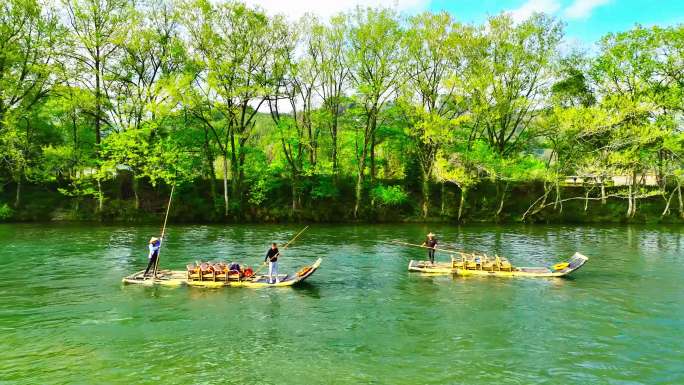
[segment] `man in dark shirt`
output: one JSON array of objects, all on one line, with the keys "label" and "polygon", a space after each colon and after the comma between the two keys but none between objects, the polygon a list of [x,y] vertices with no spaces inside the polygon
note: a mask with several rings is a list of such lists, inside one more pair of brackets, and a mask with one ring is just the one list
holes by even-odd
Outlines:
[{"label": "man in dark shirt", "polygon": [[434,264],[434,256],[436,247],[438,242],[435,236],[436,235],[431,232],[427,235],[427,238],[423,243],[422,245],[428,247],[428,257],[431,263]]},{"label": "man in dark shirt", "polygon": [[268,262],[269,266],[269,283],[273,283],[273,277],[275,277],[275,283],[279,283],[277,262],[279,254],[279,251],[276,243],[272,243],[271,248],[267,252],[264,263]]}]

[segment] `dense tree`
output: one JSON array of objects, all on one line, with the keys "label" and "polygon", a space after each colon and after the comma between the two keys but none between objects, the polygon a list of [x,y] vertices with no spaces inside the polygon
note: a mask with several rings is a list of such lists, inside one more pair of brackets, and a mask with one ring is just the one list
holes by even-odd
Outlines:
[{"label": "dense tree", "polygon": [[9,0],[0,5],[0,185],[0,216],[5,218],[24,209],[21,198],[33,190],[66,194],[75,212],[89,211],[104,218],[121,211],[151,210],[170,185],[179,185],[197,219],[319,218],[333,219],[411,216],[429,217],[438,211],[436,186],[440,183],[441,215],[461,221],[484,215],[488,219],[540,220],[584,205],[584,214],[624,207],[628,219],[640,216],[645,202],[667,221],[684,215],[682,187],[684,183],[684,26],[641,28],[605,35],[593,51],[567,51],[563,47],[563,24],[540,13],[518,22],[506,14],[491,16],[482,24],[459,24],[447,13],[425,13],[403,16],[393,9],[360,7],[323,21],[308,15],[295,22],[237,1],[181,0],[61,0],[61,10],[34,0]]},{"label": "dense tree", "polygon": [[629,176],[629,181],[625,195],[628,202],[627,216],[633,217],[637,209],[637,198],[654,193],[641,188],[639,179],[645,177],[651,165],[655,164],[664,140],[673,133],[668,129],[672,126],[669,118],[663,115],[658,98],[658,89],[660,81],[655,75],[658,47],[650,30],[637,28],[631,31],[607,36],[601,40],[601,54],[596,58],[592,71],[601,99],[602,106],[616,121],[610,125],[606,125],[594,135],[605,136],[607,140],[603,151],[599,153],[616,174]]},{"label": "dense tree", "polygon": [[406,82],[402,88],[403,104],[410,127],[410,135],[417,145],[416,156],[420,165],[422,181],[421,187],[423,200],[422,215],[427,218],[430,204],[430,183],[437,154],[441,146],[448,138],[448,131],[458,117],[467,112],[462,97],[463,92],[461,79],[466,65],[463,52],[467,48],[463,38],[472,32],[457,24],[448,13],[435,14],[425,13],[409,18],[410,25],[404,36],[406,77]]},{"label": "dense tree", "polygon": [[553,69],[562,35],[561,25],[556,21],[540,14],[536,14],[524,22],[517,24],[507,15],[493,17],[481,28],[467,52],[467,59],[470,64],[464,75],[466,92],[472,118],[472,131],[476,137],[482,136],[501,156],[510,155],[524,147],[527,139],[531,136],[530,130],[533,120],[545,107],[549,89],[554,75]]},{"label": "dense tree", "polygon": [[229,214],[228,169],[228,160],[230,160],[231,184],[231,195],[237,209],[241,208],[247,143],[252,133],[257,112],[272,93],[273,84],[272,73],[273,56],[277,39],[272,39],[271,22],[264,13],[239,3],[225,3],[214,5],[204,0],[198,0],[183,4],[182,9],[185,25],[189,33],[191,50],[202,67],[194,83],[203,97],[198,100],[199,104],[214,105],[221,116],[220,127],[211,123],[214,117],[205,113],[213,111],[202,106],[195,106],[192,110],[197,117],[207,124],[221,151],[223,164],[225,216]]},{"label": "dense tree", "polygon": [[356,142],[357,167],[358,171],[355,192],[354,217],[357,217],[361,203],[367,163],[370,163],[371,184],[376,176],[375,159],[376,132],[379,119],[384,107],[393,99],[403,72],[402,63],[404,59],[401,43],[402,33],[397,13],[387,9],[368,9],[358,8],[348,16],[349,20],[348,40],[351,47],[349,51],[350,77],[356,92],[355,96],[363,111],[364,122],[356,128],[359,133]]},{"label": "dense tree", "polygon": [[[169,4],[157,1],[149,4],[137,12],[131,14],[131,27],[123,41],[119,42],[122,52],[117,64],[111,71],[112,82],[107,92],[111,105],[111,121],[118,131],[111,136],[126,135],[121,138],[112,138],[108,151],[103,157],[109,162],[116,161],[127,166],[132,174],[132,186],[135,198],[135,208],[139,208],[139,179],[145,175],[142,171],[147,164],[147,159],[151,151],[144,144],[152,141],[164,131],[165,120],[174,117],[170,110],[175,107],[168,88],[173,85],[175,78],[181,72],[186,61],[184,45],[179,36],[179,27],[176,14]],[[142,145],[141,150],[137,157],[130,158],[137,145]],[[132,164],[122,161],[126,159],[133,161]],[[137,131],[129,134],[125,130]]]},{"label": "dense tree", "polygon": [[[89,91],[92,99],[89,107],[83,110],[92,118],[95,134],[95,145],[99,147],[103,134],[103,128],[107,127],[115,129],[111,107],[112,101],[108,94],[112,79],[111,75],[122,49],[122,44],[126,33],[132,5],[129,0],[63,0],[66,11],[69,31],[68,43],[70,47],[65,51],[65,58],[68,63],[68,76],[76,81],[78,86]],[[98,188],[99,209],[103,210],[104,196],[101,185],[102,178],[105,174],[99,171],[95,174]]]},{"label": "dense tree", "polygon": [[315,67],[319,77],[319,85],[315,91],[322,101],[321,111],[323,112],[324,121],[328,127],[331,139],[331,158],[333,174],[337,176],[339,171],[338,152],[338,137],[340,116],[343,112],[346,87],[349,80],[349,68],[347,62],[349,48],[346,41],[347,25],[343,16],[336,16],[330,19],[329,25],[320,24],[316,20],[311,26],[307,43],[308,54],[311,61],[311,65]]},{"label": "dense tree", "polygon": [[57,80],[53,74],[57,67],[56,57],[62,37],[62,32],[55,14],[49,9],[43,10],[37,1],[29,0],[9,0],[0,5],[0,144],[2,148],[0,157],[16,185],[14,206],[19,207],[21,200],[21,186],[29,168],[35,160],[37,147],[34,114]]},{"label": "dense tree", "polygon": [[[274,23],[275,35],[279,37],[274,50],[273,70],[272,74],[274,83],[273,94],[268,97],[268,105],[271,117],[279,133],[281,146],[286,162],[289,166],[292,191],[292,211],[296,210],[300,202],[300,179],[304,173],[307,154],[310,167],[315,167],[317,154],[318,129],[313,127],[312,113],[313,107],[314,89],[318,86],[319,77],[318,68],[313,64],[313,60],[308,56],[296,55],[296,49],[301,36],[309,36],[310,20],[304,18],[300,24],[291,27],[279,20]],[[282,112],[284,103],[286,113]]]}]

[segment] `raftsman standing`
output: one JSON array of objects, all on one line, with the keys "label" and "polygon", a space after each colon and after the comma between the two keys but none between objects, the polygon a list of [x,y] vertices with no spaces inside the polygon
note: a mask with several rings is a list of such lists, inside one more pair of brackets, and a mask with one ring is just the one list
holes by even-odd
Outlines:
[{"label": "raftsman standing", "polygon": [[160,238],[152,237],[149,242],[149,250],[148,261],[149,259],[148,265],[144,273],[143,277],[146,277],[149,271],[156,263],[158,256],[161,243]]},{"label": "raftsman standing", "polygon": [[429,248],[428,251],[428,257],[432,265],[433,263],[434,265],[434,256],[436,247],[438,243],[437,239],[435,237],[435,233],[434,235],[431,231],[427,236],[426,240],[423,242],[422,246],[425,246]]},{"label": "raftsman standing", "polygon": [[273,277],[275,277],[275,283],[279,283],[278,272],[278,267],[277,262],[279,254],[279,251],[275,242],[271,246],[271,247],[267,252],[264,263],[268,262],[269,266],[269,283],[273,283]]}]

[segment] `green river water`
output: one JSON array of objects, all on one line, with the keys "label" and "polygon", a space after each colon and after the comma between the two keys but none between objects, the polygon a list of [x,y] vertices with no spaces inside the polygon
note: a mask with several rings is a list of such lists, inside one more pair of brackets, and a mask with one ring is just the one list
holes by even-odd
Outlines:
[{"label": "green river water", "polygon": [[[684,384],[684,228],[678,227],[470,226],[466,227],[409,225],[312,226],[281,258],[280,272],[289,272],[322,256],[323,266],[301,287],[277,289],[241,289],[155,288],[121,285],[122,277],[146,265],[146,242],[159,228],[150,226],[30,225],[0,225],[0,384],[507,384]],[[382,241],[421,242],[428,230],[436,232],[443,246],[507,255],[516,266],[552,265],[580,250],[591,260],[569,279],[530,279],[430,277],[407,273],[408,260],[425,256],[422,250],[389,245]],[[270,241],[284,242],[299,229],[296,225],[224,226],[172,226],[160,255],[162,267],[182,269],[188,261],[213,258],[259,263]]]}]

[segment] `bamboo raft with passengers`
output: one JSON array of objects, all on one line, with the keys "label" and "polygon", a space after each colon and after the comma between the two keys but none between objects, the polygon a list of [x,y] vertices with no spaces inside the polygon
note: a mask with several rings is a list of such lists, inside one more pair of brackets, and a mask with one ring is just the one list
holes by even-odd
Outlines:
[{"label": "bamboo raft with passengers", "polygon": [[[243,268],[237,263],[227,263],[222,261],[214,262],[202,262],[198,261],[193,264],[188,264],[185,270],[156,270],[151,277],[145,276],[145,269],[123,278],[123,284],[136,284],[150,286],[156,285],[167,286],[189,286],[209,288],[234,287],[257,288],[293,286],[302,282],[311,276],[320,266],[322,259],[318,258],[313,264],[304,266],[292,274],[280,274],[275,277],[264,274],[258,274],[261,267],[256,270],[248,266]],[[285,250],[309,227],[307,226],[293,237],[282,249]]]},{"label": "bamboo raft with passengers", "polygon": [[[122,279],[123,284],[129,284],[149,286],[189,286],[209,288],[234,287],[256,288],[277,287],[287,287],[297,285],[313,275],[320,266],[322,259],[318,258],[313,264],[304,266],[292,274],[258,274],[263,266],[255,270],[250,267],[242,267],[237,263],[227,263],[223,261],[209,262],[197,261],[193,264],[187,264],[185,270],[159,270],[159,251],[164,237],[175,185],[171,191],[163,224],[160,238],[152,238],[150,243],[157,242],[154,250],[150,244],[150,259],[156,251],[146,270],[141,270]],[[287,249],[308,227],[308,225],[284,245],[283,250]],[[147,275],[150,265],[154,267],[151,275]]]},{"label": "bamboo raft with passengers", "polygon": [[261,275],[250,267],[242,268],[234,263],[229,264],[224,262],[197,262],[186,266],[186,270],[157,270],[157,277],[143,277],[144,269],[123,279],[123,284],[135,284],[149,286],[157,285],[166,286],[188,286],[210,288],[234,287],[257,288],[294,286],[309,278],[319,267],[322,260],[318,258],[313,264],[304,266],[292,274],[279,274],[279,282],[271,283],[267,274]]},{"label": "bamboo raft with passengers", "polygon": [[[512,265],[508,259],[497,255],[489,256],[483,253],[472,253],[435,248],[435,250],[451,254],[451,262],[433,262],[421,260],[411,260],[408,267],[408,271],[437,275],[480,276],[509,277],[564,277],[578,270],[588,261],[588,257],[577,252],[566,261],[558,263],[548,267],[541,266],[537,267],[517,267]],[[417,247],[426,248],[425,246],[399,242],[394,243]]]}]

